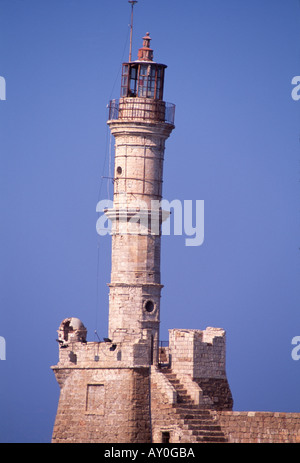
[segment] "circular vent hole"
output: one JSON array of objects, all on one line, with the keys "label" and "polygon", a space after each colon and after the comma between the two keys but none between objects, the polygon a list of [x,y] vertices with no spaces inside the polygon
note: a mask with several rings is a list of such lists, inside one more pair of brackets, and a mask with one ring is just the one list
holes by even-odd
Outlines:
[{"label": "circular vent hole", "polygon": [[154,310],[154,305],[153,301],[149,300],[148,300],[145,305],[145,310],[150,313],[151,312]]},{"label": "circular vent hole", "polygon": [[117,174],[119,175],[122,174],[122,169],[119,165],[116,170],[117,170]]}]

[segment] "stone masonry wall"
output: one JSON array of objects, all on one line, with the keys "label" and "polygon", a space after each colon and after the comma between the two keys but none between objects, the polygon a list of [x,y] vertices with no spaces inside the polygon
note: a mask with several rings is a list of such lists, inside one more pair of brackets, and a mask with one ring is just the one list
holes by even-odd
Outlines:
[{"label": "stone masonry wall", "polygon": [[236,412],[223,411],[221,412],[215,412],[218,418],[223,431],[226,435],[230,443],[300,443],[300,413],[252,412]]},{"label": "stone masonry wall", "polygon": [[172,371],[178,376],[185,385],[191,397],[193,394],[184,378],[189,378],[201,388],[203,398],[211,403],[212,408],[219,410],[231,410],[233,406],[233,401],[226,374],[226,345],[225,330],[218,328],[213,328],[209,327],[204,330],[190,330],[178,329],[170,330],[169,335],[169,351]]},{"label": "stone masonry wall", "polygon": [[150,442],[150,414],[149,410],[150,390],[149,373],[150,351],[149,339],[146,331],[139,341],[129,336],[126,341],[115,344],[111,342],[96,342],[68,341],[59,348],[59,363],[52,367],[60,388],[60,397],[53,432],[52,442],[57,443],[63,442],[68,443],[117,443]]},{"label": "stone masonry wall", "polygon": [[193,380],[200,388],[202,390],[202,394],[204,398],[210,398],[211,408],[217,410],[232,410],[233,406],[233,400],[231,392],[227,378],[197,378]]},{"label": "stone masonry wall", "polygon": [[[116,346],[111,343],[71,342],[65,347],[59,349],[59,363],[52,367],[61,390],[52,442],[79,443],[99,442],[110,443],[126,443],[161,442],[164,430],[170,434],[170,443],[191,443],[196,441],[196,437],[176,412],[178,406],[177,393],[165,374],[154,365],[141,366],[145,360],[145,353],[150,352],[147,337],[138,343],[129,340]],[[222,401],[229,389],[226,378],[191,378],[190,374],[184,376],[190,380],[182,382],[192,397],[193,391],[189,389],[189,383],[198,384],[202,390],[202,394],[212,399],[209,406],[211,413],[230,443],[281,442],[300,442],[300,413],[242,412],[223,411],[229,409],[228,405],[231,401]],[[180,381],[185,377],[181,374]]]},{"label": "stone masonry wall", "polygon": [[149,386],[149,369],[145,368],[130,369],[122,368],[109,369],[87,368],[73,368],[67,369],[63,368],[55,371],[61,390],[57,413],[53,431],[52,443],[127,443],[150,442]]},{"label": "stone masonry wall", "polygon": [[147,336],[147,329],[144,338],[137,340],[128,333],[125,341],[115,344],[107,342],[88,342],[84,343],[78,342],[71,342],[67,347],[59,349],[59,361],[57,366],[51,368],[55,370],[61,368],[122,368],[146,366],[150,364],[150,340]]},{"label": "stone masonry wall", "polygon": [[169,331],[169,351],[171,356],[172,368],[174,372],[182,375],[187,374],[194,378],[226,378],[225,363],[225,350],[226,348],[225,331],[219,328],[212,328],[210,327],[205,330],[193,330],[175,329]]},{"label": "stone masonry wall", "polygon": [[[162,197],[162,182],[165,141],[169,136],[174,126],[163,122],[153,123],[125,119],[127,101],[123,100],[121,119],[107,121],[115,140],[114,193],[113,207],[105,211],[106,215],[112,222],[112,247],[111,274],[109,304],[109,337],[115,341],[116,334],[120,340],[121,330],[135,334],[138,339],[141,335],[141,331],[146,328],[151,331],[153,349],[151,354],[157,359],[158,351],[161,285],[160,280],[160,250],[161,242],[159,213],[155,221],[156,227],[152,231],[152,201],[159,203]],[[156,106],[155,102],[142,99],[143,103]],[[129,106],[132,99],[128,99]]]}]

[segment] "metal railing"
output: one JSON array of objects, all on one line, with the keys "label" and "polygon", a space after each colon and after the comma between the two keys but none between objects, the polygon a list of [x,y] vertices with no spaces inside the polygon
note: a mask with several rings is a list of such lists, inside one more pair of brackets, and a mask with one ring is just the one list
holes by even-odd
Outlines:
[{"label": "metal railing", "polygon": [[157,122],[162,122],[174,125],[175,115],[175,104],[169,103],[159,100],[155,100],[143,98],[122,98],[110,101],[108,106],[109,110],[109,120],[129,120]]},{"label": "metal railing", "polygon": [[159,341],[159,347],[169,347],[169,341]]}]

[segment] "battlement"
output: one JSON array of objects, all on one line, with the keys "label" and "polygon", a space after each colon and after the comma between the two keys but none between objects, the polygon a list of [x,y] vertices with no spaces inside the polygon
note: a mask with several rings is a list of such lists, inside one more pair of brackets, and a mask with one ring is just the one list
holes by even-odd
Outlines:
[{"label": "battlement", "polygon": [[82,368],[94,368],[98,369],[113,368],[136,368],[149,366],[151,362],[151,336],[148,329],[141,330],[141,338],[138,338],[134,333],[122,332],[113,340],[108,339],[104,342],[86,342],[87,331],[82,322],[76,318],[68,318],[63,320],[58,330],[59,356],[59,363],[51,368],[55,371],[63,369]]},{"label": "battlement", "polygon": [[[108,339],[104,342],[86,342],[87,331],[82,322],[74,318],[64,319],[58,330],[59,356],[59,363],[55,368],[131,368],[148,366],[154,361],[151,357],[151,330],[147,329],[141,330],[141,339],[134,333],[122,330],[113,340]],[[205,378],[226,379],[226,338],[224,329],[208,327],[204,330],[189,329],[175,329],[169,330],[169,341],[168,354],[169,362],[173,372],[181,376],[188,376],[192,379],[201,379]]]},{"label": "battlement", "polygon": [[138,341],[126,342],[115,344],[111,342],[86,342],[74,341],[65,346],[61,346],[59,350],[59,361],[57,365],[52,367],[52,370],[76,368],[94,368],[98,369],[105,368],[132,368],[150,366],[150,342],[147,338]]},{"label": "battlement", "polygon": [[169,353],[173,371],[178,374],[183,375],[190,375],[193,379],[202,378],[226,378],[226,371],[225,367],[226,361],[226,340],[225,331],[220,328],[215,328],[209,327],[204,330],[194,330],[177,329],[169,330]]}]

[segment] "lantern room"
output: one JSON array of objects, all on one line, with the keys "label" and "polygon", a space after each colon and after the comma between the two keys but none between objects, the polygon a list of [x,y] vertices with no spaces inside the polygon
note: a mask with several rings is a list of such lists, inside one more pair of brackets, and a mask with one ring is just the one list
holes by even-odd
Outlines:
[{"label": "lantern room", "polygon": [[121,98],[131,97],[148,98],[156,100],[163,100],[164,71],[167,66],[163,64],[158,64],[153,61],[153,51],[150,47],[150,43],[151,39],[148,32],[143,39],[143,47],[138,50],[138,60],[125,63],[123,63],[122,69],[121,92]]}]

